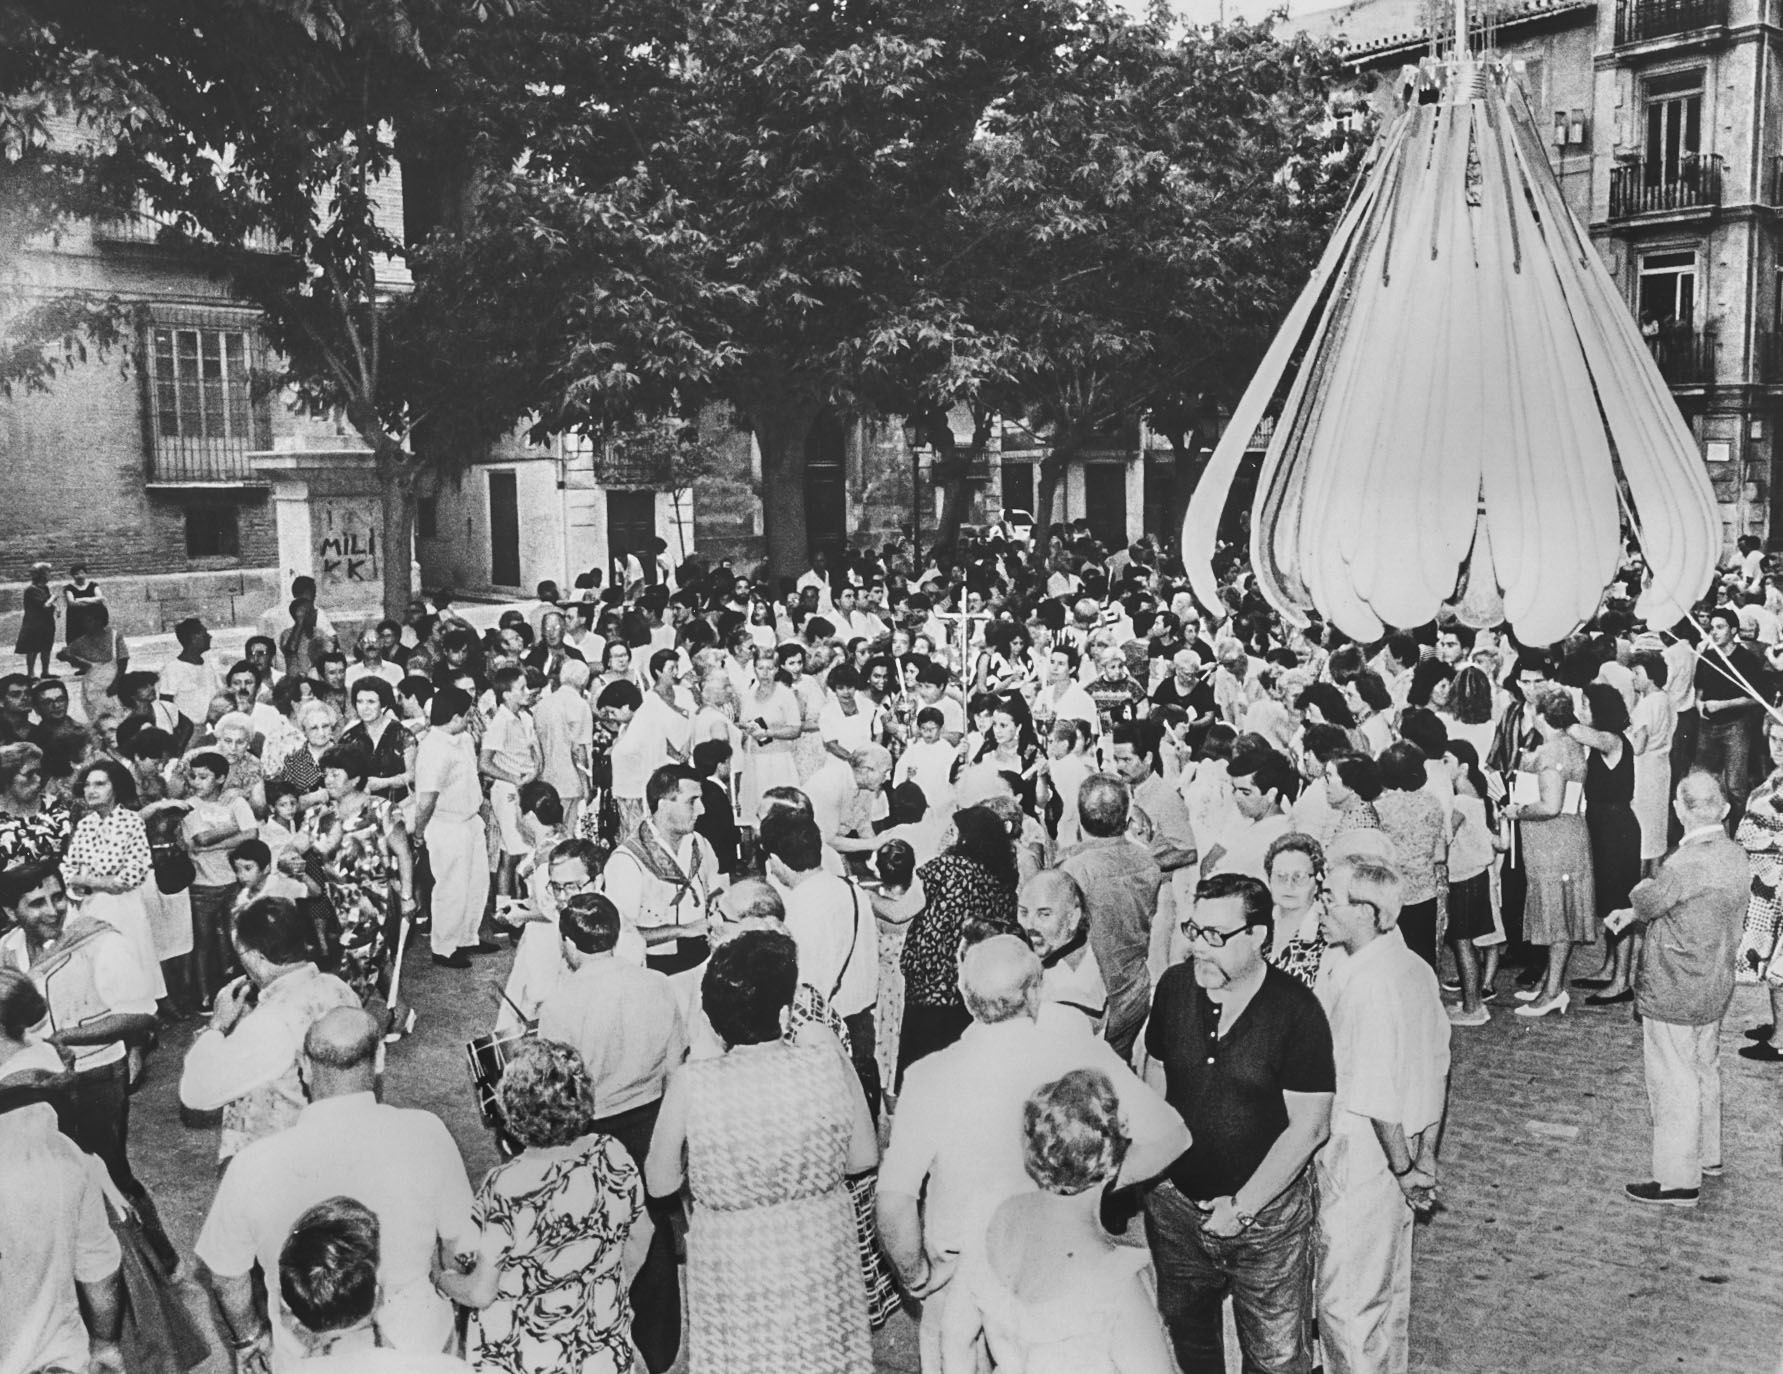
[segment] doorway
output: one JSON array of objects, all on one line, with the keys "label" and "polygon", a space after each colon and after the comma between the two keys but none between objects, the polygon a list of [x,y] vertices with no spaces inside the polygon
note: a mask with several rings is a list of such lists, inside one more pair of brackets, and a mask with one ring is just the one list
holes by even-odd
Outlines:
[{"label": "doorway", "polygon": [[824,551],[834,566],[846,547],[847,505],[846,474],[846,430],[842,417],[827,409],[817,417],[806,440],[805,496],[808,549],[813,554],[820,550]]},{"label": "doorway", "polygon": [[520,532],[517,492],[517,475],[511,471],[488,473],[491,583],[497,586],[517,588],[521,586]]},{"label": "doorway", "polygon": [[1126,466],[1121,463],[1086,463],[1083,468],[1084,478],[1085,518],[1089,525],[1092,536],[1109,551],[1127,546],[1127,515]]},{"label": "doorway", "polygon": [[[656,560],[650,549],[650,541],[655,535],[655,493],[651,491],[609,490],[606,494],[609,557],[616,568],[623,569],[626,554],[635,555],[644,569],[645,584],[654,584],[657,579]],[[615,575],[614,585],[624,586],[622,572]]]}]

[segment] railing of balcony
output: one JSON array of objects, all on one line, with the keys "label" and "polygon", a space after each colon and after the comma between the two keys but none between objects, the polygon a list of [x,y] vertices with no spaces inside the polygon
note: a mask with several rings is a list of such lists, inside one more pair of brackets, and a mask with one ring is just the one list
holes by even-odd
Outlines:
[{"label": "railing of balcony", "polygon": [[661,488],[669,481],[669,465],[661,455],[645,451],[629,451],[623,444],[604,445],[592,455],[591,463],[595,480],[603,485],[621,487]]},{"label": "railing of balcony", "polygon": [[1665,381],[1672,387],[1707,385],[1715,381],[1718,347],[1717,333],[1711,328],[1698,329],[1688,325],[1662,326],[1657,333],[1646,335],[1647,345]]},{"label": "railing of balcony", "polygon": [[[162,231],[170,225],[152,210],[146,200],[139,200],[134,209],[118,217],[94,222],[94,234],[107,243],[158,244]],[[257,230],[247,235],[243,245],[252,252],[274,254],[281,251],[281,244],[269,231]]]},{"label": "railing of balcony", "polygon": [[1722,158],[1712,154],[1690,154],[1669,166],[1637,160],[1612,167],[1610,187],[1610,218],[1615,219],[1650,214],[1720,206],[1722,193]]},{"label": "railing of balcony", "polygon": [[1616,44],[1621,45],[1727,24],[1730,0],[1619,0],[1616,19]]}]

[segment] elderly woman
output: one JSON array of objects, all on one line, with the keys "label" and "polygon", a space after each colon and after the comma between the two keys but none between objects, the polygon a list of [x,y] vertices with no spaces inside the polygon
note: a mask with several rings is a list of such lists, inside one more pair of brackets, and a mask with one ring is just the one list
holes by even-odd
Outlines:
[{"label": "elderly woman", "polygon": [[70,808],[55,798],[46,796],[42,752],[35,744],[21,743],[0,746],[0,869],[44,861],[60,861],[69,843],[74,829]]},{"label": "elderly woman", "polygon": [[483,1255],[471,1275],[440,1274],[441,1292],[472,1309],[465,1355],[474,1368],[504,1374],[630,1374],[644,1367],[631,1338],[630,1285],[643,1263],[653,1235],[641,1174],[625,1147],[613,1136],[593,1132],[594,1091],[578,1051],[555,1041],[535,1040],[521,1045],[507,1065],[498,1090],[507,1131],[524,1149],[487,1174],[476,1195],[473,1215],[483,1234]]},{"label": "elderly woman", "polygon": [[651,1195],[666,1196],[688,1187],[692,1202],[686,1245],[690,1374],[855,1374],[872,1366],[868,1311],[847,1176],[872,1170],[878,1159],[876,1134],[857,1077],[833,1044],[790,1042],[784,1035],[798,981],[798,950],[790,935],[752,929],[714,949],[700,986],[705,1015],[726,1049],[721,1057],[689,1062],[669,1080],[645,1169]]},{"label": "elderly woman", "polygon": [[943,1374],[975,1374],[981,1340],[996,1367],[1031,1374],[1170,1374],[1175,1366],[1158,1309],[1147,1250],[1114,1242],[1101,1224],[1103,1190],[1118,1174],[1129,1143],[1114,1085],[1101,1070],[1082,1067],[1036,1090],[1023,1105],[1023,1163],[1038,1190],[1011,1198],[995,1209],[982,1239],[962,1251],[957,1276],[947,1289],[940,1336]]},{"label": "elderly woman", "polygon": [[[391,969],[392,941],[400,921],[412,920],[417,908],[409,840],[392,803],[365,790],[372,770],[368,756],[357,748],[337,747],[324,754],[319,765],[326,801],[305,814],[303,831],[322,866],[323,884],[339,924],[341,951],[339,975],[367,1005],[387,994]],[[414,1013],[392,1006],[392,1027],[412,1030]]]},{"label": "elderly woman", "polygon": [[233,710],[219,717],[215,725],[216,749],[229,763],[229,772],[223,787],[224,797],[240,796],[247,801],[257,820],[265,820],[267,812],[263,770],[260,762],[250,751],[255,726],[249,715]]},{"label": "elderly woman", "polygon": [[1512,799],[1503,812],[1519,824],[1527,886],[1524,910],[1525,938],[1533,945],[1548,947],[1548,965],[1542,986],[1516,995],[1525,1004],[1515,1010],[1526,1019],[1568,1010],[1567,968],[1574,944],[1595,942],[1597,918],[1590,835],[1580,809],[1587,770],[1586,750],[1567,733],[1578,721],[1571,695],[1564,688],[1544,692],[1536,702],[1535,724],[1542,742],[1523,759],[1523,770],[1534,775],[1534,795]]},{"label": "elderly woman", "polygon": [[324,702],[313,700],[302,704],[295,717],[304,737],[304,744],[289,753],[279,774],[280,779],[297,787],[301,806],[306,809],[324,800],[326,795],[322,787],[320,760],[335,744],[340,729],[340,716],[332,706]]},{"label": "elderly woman", "polygon": [[157,1001],[168,993],[141,890],[152,872],[152,856],[144,822],[133,808],[138,797],[131,772],[111,759],[90,762],[77,773],[76,784],[87,812],[76,827],[62,868],[70,899],[79,902],[79,914],[104,921],[125,936]]},{"label": "elderly woman", "polygon": [[962,927],[969,917],[1017,931],[1017,863],[1009,831],[998,816],[984,806],[963,809],[954,816],[951,839],[943,853],[917,870],[927,904],[911,923],[900,961],[905,980],[905,1002],[898,1057],[899,1080],[910,1063],[955,1042],[972,1020],[959,992],[957,963]]},{"label": "elderly woman", "polygon": [[1264,862],[1265,875],[1274,904],[1273,926],[1276,938],[1268,953],[1269,961],[1312,989],[1316,981],[1326,948],[1319,924],[1324,905],[1325,855],[1317,840],[1304,833],[1292,832],[1275,838],[1266,851]]},{"label": "elderly woman", "polygon": [[1448,820],[1444,805],[1427,786],[1426,755],[1415,745],[1403,742],[1387,747],[1378,760],[1383,790],[1375,805],[1391,856],[1404,880],[1404,904],[1398,924],[1408,946],[1436,969],[1438,896],[1446,887]]},{"label": "elderly woman", "polygon": [[602,659],[602,671],[594,680],[590,688],[591,695],[597,698],[605,688],[617,681],[637,681],[632,672],[632,652],[628,643],[622,638],[610,638],[604,649]]}]

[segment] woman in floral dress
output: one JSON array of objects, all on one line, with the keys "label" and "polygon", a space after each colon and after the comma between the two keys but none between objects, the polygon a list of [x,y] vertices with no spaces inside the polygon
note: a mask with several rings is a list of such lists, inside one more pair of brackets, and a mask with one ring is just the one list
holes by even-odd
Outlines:
[{"label": "woman in floral dress", "polygon": [[477,1193],[473,1215],[484,1236],[484,1256],[471,1276],[443,1275],[441,1290],[472,1309],[466,1354],[473,1368],[504,1374],[631,1374],[644,1368],[631,1337],[630,1287],[647,1254],[654,1228],[646,1211],[642,1178],[628,1151],[616,1138],[588,1130],[594,1114],[593,1089],[578,1051],[554,1041],[534,1041],[520,1047],[505,1069],[499,1091],[507,1129],[524,1147],[522,1153],[488,1173]]},{"label": "woman in floral dress", "polygon": [[[393,941],[399,920],[411,919],[416,909],[411,849],[393,804],[365,791],[372,767],[368,756],[358,749],[330,749],[320,760],[321,778],[328,800],[305,813],[303,830],[322,865],[322,882],[339,924],[341,951],[339,975],[366,1003],[382,999],[388,988]],[[406,1028],[413,1021],[392,1008],[394,1022]]]},{"label": "woman in floral dress", "polygon": [[17,743],[0,747],[0,869],[29,863],[60,860],[69,845],[73,830],[72,814],[66,805],[45,793],[42,751],[32,743]]}]

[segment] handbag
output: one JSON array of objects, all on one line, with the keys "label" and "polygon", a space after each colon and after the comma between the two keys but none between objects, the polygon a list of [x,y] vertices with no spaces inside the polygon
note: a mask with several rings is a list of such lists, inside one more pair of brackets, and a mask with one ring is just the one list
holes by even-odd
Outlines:
[{"label": "handbag", "polygon": [[119,1272],[123,1291],[123,1317],[119,1343],[125,1368],[132,1374],[186,1374],[209,1358],[210,1347],[187,1308],[179,1289],[152,1251],[136,1213],[107,1199],[107,1214],[121,1251]]}]

